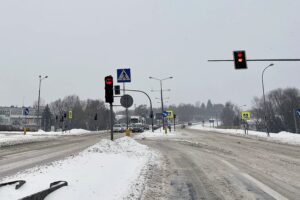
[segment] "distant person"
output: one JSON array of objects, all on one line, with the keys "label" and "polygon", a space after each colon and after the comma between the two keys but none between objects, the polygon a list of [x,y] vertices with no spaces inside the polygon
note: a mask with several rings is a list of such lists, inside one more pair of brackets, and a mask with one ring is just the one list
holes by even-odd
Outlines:
[{"label": "distant person", "polygon": [[171,132],[171,125],[169,123],[168,126],[169,132]]}]

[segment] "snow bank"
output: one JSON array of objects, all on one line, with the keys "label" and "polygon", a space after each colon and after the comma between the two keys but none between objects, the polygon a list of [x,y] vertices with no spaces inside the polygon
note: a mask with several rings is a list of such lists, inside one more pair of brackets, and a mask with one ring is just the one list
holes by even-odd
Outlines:
[{"label": "snow bank", "polygon": [[24,132],[1,132],[0,137],[0,147],[27,143],[33,142],[44,141],[51,139],[55,139],[59,136],[71,136],[82,135],[100,133],[104,133],[108,131],[101,131],[95,132],[89,131],[82,129],[72,129],[72,130],[65,132],[46,132],[42,130],[40,130],[37,132],[29,132],[25,135],[24,136]]},{"label": "snow bank", "polygon": [[66,199],[86,199],[93,200],[104,199],[108,200],[113,199],[139,199],[142,192],[145,186],[145,179],[141,173],[149,164],[155,160],[156,154],[150,150],[147,146],[140,144],[128,137],[124,137],[113,142],[109,140],[103,140],[97,144],[87,149],[75,156],[43,166],[36,167],[18,174],[14,176],[8,177],[0,181],[0,183],[19,179],[26,180],[26,184],[18,190],[14,190],[14,186],[8,186],[1,188],[0,193],[1,199],[18,199],[42,190],[48,188],[50,183],[55,181],[62,180],[67,181],[69,185],[58,190],[53,193],[46,198],[47,200]]},{"label": "snow bank", "polygon": [[267,137],[266,133],[264,132],[255,131],[251,130],[248,131],[248,135],[245,135],[244,130],[240,129],[222,129],[214,128],[204,127],[201,125],[196,125],[189,128],[193,129],[206,131],[213,132],[222,133],[231,134],[250,137],[262,138],[269,141],[273,141],[278,142],[291,144],[296,145],[300,145],[300,134],[296,134],[288,132],[272,133],[270,133],[270,137]]},{"label": "snow bank", "polygon": [[0,147],[9,146],[19,144],[23,144],[32,142],[45,141],[51,139],[49,138],[55,139],[55,137],[41,136],[22,135],[13,135],[9,136],[5,135],[1,135],[0,138]]},{"label": "snow bank", "polygon": [[[40,130],[37,132],[28,132],[28,135],[48,135],[52,136],[54,135],[58,136],[63,135],[79,135],[94,134],[95,132],[82,129],[71,129],[73,130],[69,130],[62,132],[63,131],[57,132],[46,132],[42,130]],[[98,131],[101,132],[107,132],[105,131]]]},{"label": "snow bank", "polygon": [[153,132],[150,130],[151,131],[146,131],[140,134],[135,136],[134,138],[136,139],[151,138],[173,138],[178,137],[182,135],[183,134],[177,131],[174,132],[172,128],[172,132],[170,133],[168,129],[167,135],[162,129],[158,129]]}]

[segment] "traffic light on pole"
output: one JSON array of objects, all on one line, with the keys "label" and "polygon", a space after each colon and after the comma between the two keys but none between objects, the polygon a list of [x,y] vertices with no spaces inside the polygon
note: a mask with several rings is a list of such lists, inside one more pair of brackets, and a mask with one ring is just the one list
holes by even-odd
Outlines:
[{"label": "traffic light on pole", "polygon": [[235,69],[247,69],[247,64],[246,55],[245,51],[235,51],[233,52],[234,56],[234,59]]},{"label": "traffic light on pole", "polygon": [[111,76],[106,76],[105,79],[105,99],[106,103],[113,103],[114,101],[113,83],[113,77]]}]

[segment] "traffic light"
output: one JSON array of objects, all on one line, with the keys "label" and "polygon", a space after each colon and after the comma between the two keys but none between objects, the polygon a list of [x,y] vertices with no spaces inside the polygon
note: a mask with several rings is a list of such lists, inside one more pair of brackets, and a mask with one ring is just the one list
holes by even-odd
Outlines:
[{"label": "traffic light", "polygon": [[97,112],[94,117],[95,122],[98,118]]},{"label": "traffic light", "polygon": [[64,118],[67,118],[67,113],[64,113]]},{"label": "traffic light", "polygon": [[113,85],[113,77],[111,76],[106,76],[105,79],[105,99],[106,103],[113,103],[114,101]]},{"label": "traffic light", "polygon": [[117,85],[115,87],[114,85],[115,95],[120,95],[120,87],[121,86]]},{"label": "traffic light", "polygon": [[247,67],[246,52],[244,51],[235,51],[233,52],[234,58],[235,69],[247,69]]}]

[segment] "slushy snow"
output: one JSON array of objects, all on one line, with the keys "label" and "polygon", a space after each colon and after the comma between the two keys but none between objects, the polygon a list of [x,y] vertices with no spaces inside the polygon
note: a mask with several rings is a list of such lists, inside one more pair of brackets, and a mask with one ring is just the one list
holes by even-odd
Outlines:
[{"label": "slushy snow", "polygon": [[245,134],[244,130],[240,129],[223,129],[207,127],[200,125],[195,125],[189,128],[193,129],[206,131],[211,132],[223,133],[228,134],[232,134],[242,136],[259,138],[264,139],[270,141],[284,143],[296,145],[300,145],[300,134],[296,134],[288,132],[272,133],[270,133],[270,137],[267,137],[267,134],[264,132],[255,131],[251,130],[248,131],[248,135],[245,135]]},{"label": "slushy snow", "polygon": [[72,157],[69,157],[64,160],[53,162],[44,166],[39,166],[19,173],[15,175],[1,180],[0,183],[15,180],[26,180],[26,184],[16,191],[13,186],[6,186],[1,188],[0,193],[0,197],[5,200],[18,199],[48,188],[51,182],[62,180],[67,181],[69,185],[58,190],[46,197],[47,200],[68,199],[83,199],[96,200],[103,199],[107,200],[114,199],[138,199],[140,196],[145,186],[145,180],[141,171],[147,171],[147,166],[154,161],[157,155],[146,146],[138,143],[132,139],[127,137],[123,137],[114,141],[107,140],[105,139],[80,153]]}]

